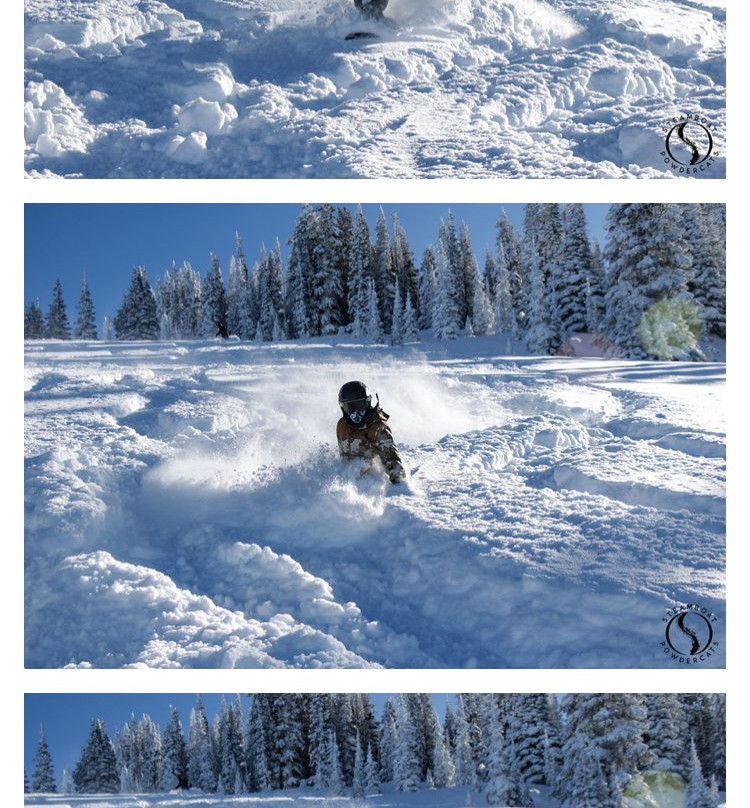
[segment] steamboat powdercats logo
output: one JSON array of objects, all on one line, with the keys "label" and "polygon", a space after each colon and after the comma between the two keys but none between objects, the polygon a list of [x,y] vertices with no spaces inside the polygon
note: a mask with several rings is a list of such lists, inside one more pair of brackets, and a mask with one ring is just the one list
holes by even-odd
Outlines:
[{"label": "steamboat powdercats logo", "polygon": [[665,137],[665,147],[661,154],[665,163],[673,172],[688,176],[697,175],[710,169],[714,162],[714,140],[711,122],[704,116],[692,112],[671,118],[663,123],[662,130]]},{"label": "steamboat powdercats logo", "polygon": [[695,604],[681,604],[667,610],[662,620],[665,625],[664,632],[665,639],[660,643],[664,653],[670,656],[673,660],[682,664],[698,664],[707,660],[717,652],[719,645],[714,628],[718,618],[709,609]]}]

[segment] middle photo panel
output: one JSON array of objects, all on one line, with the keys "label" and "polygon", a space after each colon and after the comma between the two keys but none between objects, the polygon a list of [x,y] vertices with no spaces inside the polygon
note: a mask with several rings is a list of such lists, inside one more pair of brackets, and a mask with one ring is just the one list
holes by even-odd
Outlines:
[{"label": "middle photo panel", "polygon": [[27,204],[25,211],[25,667],[674,668],[725,667],[725,205],[713,204],[619,203],[504,203],[493,204]]}]

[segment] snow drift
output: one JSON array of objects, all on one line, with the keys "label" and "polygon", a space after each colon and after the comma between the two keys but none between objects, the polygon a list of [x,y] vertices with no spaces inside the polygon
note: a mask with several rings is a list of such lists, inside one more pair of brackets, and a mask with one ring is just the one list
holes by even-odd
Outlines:
[{"label": "snow drift", "polygon": [[[26,343],[26,666],[152,666],[633,667],[680,666],[663,648],[665,610],[676,603],[699,603],[716,616],[717,649],[702,665],[724,665],[724,367],[718,364],[548,358],[503,358],[494,338],[464,338],[453,343],[391,349],[330,343]],[[392,486],[337,458],[334,435],[337,387],[349,378],[363,378],[379,393],[412,476],[407,486]]]},{"label": "snow drift", "polygon": [[391,0],[386,24],[376,25],[380,39],[347,42],[344,35],[364,25],[348,0],[211,0],[92,0],[73,4],[55,0],[26,0],[26,167],[30,176],[151,177],[417,177],[564,176],[579,177],[672,176],[662,157],[665,119],[688,112],[706,116],[715,137],[714,165],[700,176],[722,176],[725,114],[725,3],[721,0],[696,5],[674,0],[617,0],[603,5],[596,0],[459,0]]}]

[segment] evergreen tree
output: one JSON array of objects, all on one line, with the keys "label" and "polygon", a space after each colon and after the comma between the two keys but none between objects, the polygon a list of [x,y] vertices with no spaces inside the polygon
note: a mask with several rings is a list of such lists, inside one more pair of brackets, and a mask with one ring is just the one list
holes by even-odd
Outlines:
[{"label": "evergreen tree", "polygon": [[456,267],[451,263],[452,243],[450,231],[445,224],[441,222],[441,230],[438,240],[435,265],[435,285],[433,301],[432,323],[435,336],[439,339],[453,339],[457,337],[463,323],[460,317],[460,307],[457,295],[456,276]]},{"label": "evergreen tree", "polygon": [[561,274],[559,262],[559,246],[562,235],[559,206],[555,204],[527,204],[524,227],[524,279],[527,310],[525,318],[526,343],[529,350],[536,354],[550,354],[556,351],[560,343],[560,326],[555,307],[554,284]]},{"label": "evergreen tree", "polygon": [[340,326],[344,325],[341,304],[344,293],[341,283],[340,261],[336,253],[337,245],[337,228],[335,208],[329,204],[323,204],[309,211],[311,218],[308,234],[311,239],[309,248],[311,255],[308,309],[313,335],[328,335],[335,334]]},{"label": "evergreen tree", "polygon": [[196,697],[196,705],[191,712],[190,718],[187,751],[187,764],[189,784],[191,788],[196,788],[209,793],[216,792],[216,776],[213,760],[212,737],[201,697],[199,693]]},{"label": "evergreen tree", "polygon": [[61,283],[58,278],[55,283],[53,288],[52,299],[49,306],[46,321],[46,336],[51,339],[66,340],[70,339],[70,329],[65,302],[63,296]]},{"label": "evergreen tree", "polygon": [[517,237],[504,211],[502,209],[497,225],[497,267],[498,273],[505,273],[507,277],[507,285],[510,302],[509,310],[514,314],[514,319],[512,335],[516,337],[520,336],[524,327],[527,314],[527,304],[522,277],[523,273],[520,248]]},{"label": "evergreen tree", "polygon": [[39,736],[36,754],[34,758],[35,767],[32,777],[31,788],[33,792],[56,793],[56,786],[52,758],[46,740],[43,726],[40,726]]},{"label": "evergreen tree", "polygon": [[109,315],[105,315],[103,319],[102,332],[102,340],[110,342],[115,339],[114,326],[112,321]]},{"label": "evergreen tree", "polygon": [[714,770],[717,736],[714,707],[711,697],[707,694],[681,694],[680,699],[683,706],[685,720],[683,742],[683,758],[686,762],[686,768],[683,773],[686,778],[690,776],[690,760],[689,749],[692,742],[695,746],[703,773],[709,774]]},{"label": "evergreen tree", "polygon": [[270,707],[272,724],[271,731],[271,759],[272,785],[276,788],[297,788],[306,770],[304,744],[301,721],[301,706],[299,697],[294,694],[277,694],[271,697]]},{"label": "evergreen tree", "polygon": [[529,798],[528,792],[522,786],[522,778],[518,771],[518,767],[513,757],[517,753],[512,743],[507,742],[503,732],[501,718],[499,713],[496,709],[492,711],[489,731],[490,735],[490,752],[488,759],[486,776],[487,782],[485,793],[488,804],[504,806],[518,806],[522,808],[533,805]]},{"label": "evergreen tree", "polygon": [[483,280],[477,272],[474,277],[474,287],[472,299],[472,312],[471,321],[474,334],[480,336],[487,335],[493,332],[495,327],[495,318],[487,288],[486,288]]},{"label": "evergreen tree", "polygon": [[275,311],[274,297],[272,289],[272,266],[270,258],[264,245],[261,245],[261,257],[254,267],[254,277],[258,300],[258,316],[256,329],[256,339],[260,338],[265,341],[271,341]]},{"label": "evergreen tree", "polygon": [[152,793],[160,790],[162,777],[163,757],[162,742],[160,729],[149,716],[144,715],[138,724],[138,744],[142,761],[140,776],[142,792]]},{"label": "evergreen tree", "polygon": [[177,709],[170,705],[170,720],[163,735],[162,742],[163,763],[160,790],[167,791],[186,787],[188,782],[187,773],[187,752],[181,720]]},{"label": "evergreen tree", "polygon": [[455,717],[455,740],[454,755],[455,781],[456,785],[467,786],[473,791],[478,786],[471,739],[473,733],[470,724],[465,705],[467,701],[462,694],[458,696],[458,707]]},{"label": "evergreen tree", "polygon": [[89,737],[82,751],[81,756],[73,772],[73,779],[78,793],[84,794],[107,793],[111,794],[119,792],[119,778],[115,753],[111,742],[108,736],[102,720],[97,718],[92,721]]},{"label": "evergreen tree", "polygon": [[529,262],[528,266],[529,287],[526,326],[526,346],[533,353],[542,355],[549,354],[556,342],[555,329],[552,319],[546,278],[542,266],[542,258],[532,246],[529,250]]},{"label": "evergreen tree", "polygon": [[207,273],[202,286],[202,318],[200,335],[206,338],[212,338],[218,335],[222,327],[226,328],[227,316],[226,298],[221,270],[217,256],[213,252],[210,256],[210,267]]},{"label": "evergreen tree", "polygon": [[385,333],[390,333],[396,282],[395,270],[393,262],[390,237],[384,212],[381,207],[375,231],[376,236],[373,251],[372,274],[379,303],[379,315]]},{"label": "evergreen tree", "polygon": [[248,716],[246,738],[245,755],[248,786],[251,791],[265,791],[272,787],[270,752],[270,733],[272,722],[270,707],[270,697],[266,694],[256,694],[253,698]]},{"label": "evergreen tree", "polygon": [[391,344],[395,346],[402,345],[404,341],[403,326],[403,319],[404,315],[400,289],[397,285],[395,294],[392,314],[391,319]]},{"label": "evergreen tree", "polygon": [[[468,226],[462,221],[459,230],[458,248],[459,252],[459,271],[457,275],[457,289],[459,304],[459,315],[462,322],[469,318],[476,326],[476,317],[473,305],[476,291],[479,280],[479,272],[473,252]],[[479,333],[475,328],[475,333]]]},{"label": "evergreen tree", "polygon": [[368,745],[365,767],[365,793],[367,796],[381,794],[380,784],[380,780],[378,772],[378,764],[373,754],[373,749],[371,745]]},{"label": "evergreen tree", "polygon": [[716,783],[719,790],[726,790],[726,694],[713,694],[711,699],[713,723],[713,748],[712,765],[709,770]]},{"label": "evergreen tree", "polygon": [[704,779],[700,761],[697,753],[695,743],[691,742],[689,755],[690,767],[690,773],[686,792],[685,803],[685,808],[717,808],[717,802],[715,802],[709,786]]},{"label": "evergreen tree", "polygon": [[219,785],[223,794],[235,794],[244,792],[244,784],[242,773],[244,768],[243,731],[243,723],[241,706],[238,700],[229,705],[222,699],[218,721],[218,747]]},{"label": "evergreen tree", "polygon": [[680,213],[685,213],[687,231],[689,235],[688,246],[692,259],[692,272],[689,284],[689,290],[700,309],[706,332],[722,338],[726,337],[726,264],[725,223],[723,215],[723,205],[707,204],[692,204],[679,206]]},{"label": "evergreen tree", "polygon": [[300,339],[309,336],[310,332],[307,311],[305,280],[303,273],[304,265],[300,247],[296,242],[292,242],[292,249],[287,268],[287,273],[285,289],[285,307],[287,327],[287,333],[291,339]]},{"label": "evergreen tree", "polygon": [[590,243],[591,249],[591,272],[588,279],[586,291],[586,310],[587,330],[592,333],[600,331],[605,311],[605,280],[601,249],[597,240],[593,238]]},{"label": "evergreen tree", "polygon": [[456,747],[457,725],[456,718],[449,702],[445,709],[445,715],[443,725],[443,736],[445,741],[446,747],[451,755],[454,756]]},{"label": "evergreen tree", "polygon": [[435,737],[435,744],[431,769],[436,788],[449,788],[454,784],[455,770],[455,765],[449,748],[446,742],[443,732],[438,732]]},{"label": "evergreen tree", "polygon": [[396,718],[397,738],[394,762],[394,781],[397,791],[415,791],[419,789],[421,778],[417,731],[409,707],[408,700],[404,694],[400,694],[396,700]]},{"label": "evergreen tree", "polygon": [[547,695],[547,719],[545,743],[545,782],[552,787],[552,793],[558,797],[558,785],[559,775],[562,765],[562,743],[563,731],[560,716],[560,711],[556,697],[552,694]]},{"label": "evergreen tree", "polygon": [[584,806],[588,808],[621,808],[621,800],[607,778],[602,764],[595,750],[582,743],[575,753],[576,765],[566,776],[563,793],[563,808],[580,808]]},{"label": "evergreen tree", "polygon": [[512,310],[512,301],[510,291],[510,280],[507,261],[501,246],[496,262],[488,250],[485,260],[485,285],[490,294],[495,332],[510,335],[514,333],[516,329],[515,317]]},{"label": "evergreen tree", "polygon": [[352,796],[357,798],[365,796],[366,778],[365,762],[366,758],[361,746],[359,730],[356,731],[356,746],[353,777],[352,784]]},{"label": "evergreen tree", "polygon": [[603,255],[607,268],[606,316],[603,322],[604,331],[632,358],[645,358],[649,354],[641,343],[639,325],[645,311],[652,304],[665,299],[685,299],[692,261],[684,235],[672,206],[668,204],[615,204],[610,207],[606,222],[607,237]]},{"label": "evergreen tree", "polygon": [[520,775],[525,782],[540,784],[545,783],[545,749],[547,733],[547,718],[548,706],[546,694],[520,694],[515,697],[515,709],[508,731],[508,740],[513,745]]},{"label": "evergreen tree", "polygon": [[395,775],[395,760],[397,740],[396,711],[392,698],[388,698],[385,702],[381,719],[380,734],[380,777],[382,782],[392,782]]},{"label": "evergreen tree", "polygon": [[433,247],[428,246],[424,251],[419,273],[418,300],[418,327],[424,331],[433,327],[433,304],[435,292],[435,275],[436,265]]},{"label": "evergreen tree", "polygon": [[349,261],[349,276],[348,285],[349,315],[354,335],[360,337],[366,337],[369,314],[369,289],[372,276],[373,252],[369,229],[361,207],[359,205],[355,214],[351,242]]},{"label": "evergreen tree", "polygon": [[403,333],[403,342],[406,344],[415,342],[419,340],[419,334],[415,310],[412,305],[411,298],[407,297],[403,314],[403,323],[402,327]]},{"label": "evergreen tree", "polygon": [[251,301],[252,289],[248,270],[239,234],[235,234],[236,255],[230,259],[227,294],[227,329],[230,334],[235,334],[245,341],[250,339],[254,336],[256,326],[253,320],[251,308]]},{"label": "evergreen tree", "polygon": [[550,287],[558,325],[558,342],[562,343],[570,334],[585,332],[587,328],[587,290],[593,274],[593,265],[590,243],[587,233],[583,205],[577,203],[564,206],[561,215],[561,242],[558,261],[554,264],[555,272],[550,277]]},{"label": "evergreen tree", "polygon": [[652,757],[651,769],[687,774],[683,767],[683,760],[685,751],[684,742],[687,732],[687,724],[682,703],[676,694],[667,693],[643,694],[643,699],[647,714],[647,723],[644,738]]},{"label": "evergreen tree", "polygon": [[96,325],[93,302],[89,289],[86,275],[84,273],[78,305],[78,313],[73,335],[75,339],[94,340],[98,339]]},{"label": "evergreen tree", "polygon": [[197,338],[201,336],[201,332],[203,316],[202,291],[202,285],[199,273],[186,261],[180,270],[178,278],[178,294],[179,302],[176,313],[176,319],[179,324],[178,329],[180,338],[186,339]]},{"label": "evergreen tree", "polygon": [[331,732],[329,738],[329,744],[331,764],[328,783],[327,785],[332,796],[342,796],[345,791],[345,783],[341,763],[338,743],[334,732]]},{"label": "evergreen tree", "polygon": [[72,775],[70,771],[66,768],[64,768],[62,773],[61,784],[61,793],[65,795],[70,795],[74,793],[74,784]]},{"label": "evergreen tree", "polygon": [[356,735],[357,729],[355,725],[353,703],[352,697],[348,694],[340,694],[334,698],[333,725],[340,755],[340,766],[345,785],[350,785],[353,779],[355,755],[356,753]]},{"label": "evergreen tree", "polygon": [[369,694],[353,694],[351,699],[352,709],[352,718],[356,728],[359,733],[362,750],[365,755],[371,751],[376,764],[379,759],[379,724],[375,715],[375,709]]},{"label": "evergreen tree", "polygon": [[118,340],[156,340],[160,332],[160,327],[155,296],[148,282],[146,272],[143,267],[137,267],[133,270],[130,286],[116,315],[114,321],[115,334]]},{"label": "evergreen tree", "polygon": [[377,292],[374,280],[370,280],[367,315],[366,333],[367,339],[370,344],[379,344],[383,342],[384,337]]},{"label": "evergreen tree", "polygon": [[24,322],[24,339],[40,339],[44,338],[46,332],[43,315],[38,299],[29,303],[25,309]]},{"label": "evergreen tree", "polygon": [[650,762],[650,756],[642,738],[646,728],[647,714],[640,697],[632,694],[571,694],[564,699],[563,706],[565,714],[566,738],[563,749],[564,761],[560,776],[567,805],[574,806],[570,801],[573,791],[572,784],[588,766],[589,775],[595,772],[595,766],[587,760],[593,756],[594,762],[601,766],[603,779],[613,800],[617,797],[634,773],[643,768]]},{"label": "evergreen tree", "polygon": [[333,730],[332,711],[332,699],[330,694],[312,694],[310,710],[309,757],[312,773],[312,784],[319,789],[326,788],[329,782],[331,765],[330,752],[330,735]]},{"label": "evergreen tree", "polygon": [[392,218],[393,224],[393,238],[392,249],[393,263],[397,282],[399,286],[404,307],[410,302],[415,313],[418,309],[419,293],[419,281],[412,250],[410,246],[403,226],[395,213]]},{"label": "evergreen tree", "polygon": [[347,207],[343,206],[336,209],[334,229],[333,258],[336,281],[334,285],[335,295],[333,307],[334,314],[333,320],[338,327],[348,326],[352,321],[353,315],[350,311],[349,294],[354,225],[352,216]]}]

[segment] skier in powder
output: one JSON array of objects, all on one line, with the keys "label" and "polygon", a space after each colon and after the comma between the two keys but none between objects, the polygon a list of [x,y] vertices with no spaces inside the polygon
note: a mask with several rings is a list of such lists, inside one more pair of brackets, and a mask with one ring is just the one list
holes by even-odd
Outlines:
[{"label": "skier in powder", "polygon": [[379,20],[383,18],[383,13],[388,4],[388,0],[354,0],[355,7],[366,17],[369,18]]},{"label": "skier in powder", "polygon": [[373,406],[371,396],[365,384],[360,381],[349,381],[341,387],[338,398],[343,417],[339,419],[336,430],[340,454],[347,459],[361,458],[368,460],[379,458],[391,483],[398,483],[405,478],[405,470],[388,424],[389,415],[383,411],[378,402]]}]

